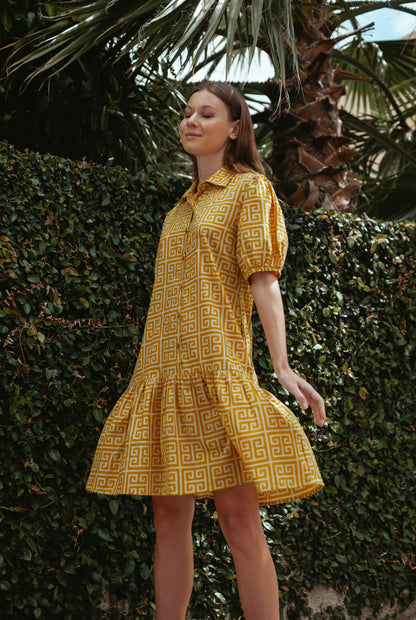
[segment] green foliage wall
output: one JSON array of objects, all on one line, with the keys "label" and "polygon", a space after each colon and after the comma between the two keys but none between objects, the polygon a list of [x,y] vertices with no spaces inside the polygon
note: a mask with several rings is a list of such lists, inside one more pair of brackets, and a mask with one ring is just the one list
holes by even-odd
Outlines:
[{"label": "green foliage wall", "polygon": [[[179,177],[161,179],[150,171],[136,178],[121,170],[15,151],[3,143],[0,147],[0,331],[2,337],[0,391],[0,608],[4,617],[77,619],[86,618],[153,618],[152,571],[153,533],[149,498],[100,497],[83,490],[103,420],[127,384],[135,361],[152,285],[152,267],[163,217],[187,183]],[[291,363],[325,393],[330,421],[324,430],[314,430],[310,413],[302,412],[274,381],[261,329],[256,331],[256,364],[262,384],[275,393],[298,414],[315,448],[326,486],[317,496],[296,503],[262,509],[264,525],[279,573],[282,602],[292,619],[309,614],[304,596],[316,584],[326,584],[344,592],[348,612],[356,615],[365,604],[377,609],[382,603],[397,598],[403,607],[415,597],[415,453],[416,421],[415,316],[416,226],[404,223],[384,224],[365,218],[332,214],[287,215],[291,246],[281,283],[285,298]],[[195,619],[237,617],[240,612],[230,556],[220,532],[212,503],[200,501],[194,525],[195,585],[190,617]],[[315,618],[344,618],[341,611],[325,610]],[[104,613],[103,596],[110,604]]]}]

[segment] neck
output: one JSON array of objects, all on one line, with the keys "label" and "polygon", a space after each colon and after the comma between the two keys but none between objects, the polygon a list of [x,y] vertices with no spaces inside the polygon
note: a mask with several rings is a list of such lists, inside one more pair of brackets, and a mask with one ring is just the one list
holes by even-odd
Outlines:
[{"label": "neck", "polygon": [[213,158],[212,156],[206,160],[203,158],[197,158],[198,177],[199,183],[203,182],[207,179],[224,165],[224,157],[222,152],[218,156]]}]

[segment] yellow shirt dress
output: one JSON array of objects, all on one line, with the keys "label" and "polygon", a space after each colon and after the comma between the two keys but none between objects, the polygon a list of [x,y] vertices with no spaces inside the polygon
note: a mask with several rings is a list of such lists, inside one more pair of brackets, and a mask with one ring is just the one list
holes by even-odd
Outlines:
[{"label": "yellow shirt dress", "polygon": [[308,496],[322,488],[323,484],[310,444],[294,414],[271,394],[260,388],[252,362],[251,314],[253,302],[249,282],[250,274],[261,271],[272,271],[279,275],[285,260],[287,238],[282,213],[271,184],[264,176],[254,173],[236,174],[223,167],[203,183],[192,185],[166,217],[161,235],[155,266],[155,281],[140,352],[130,384],[109,415],[99,441],[87,485],[89,491],[106,494],[212,496],[214,491],[252,482],[256,484],[260,504],[280,503]]}]

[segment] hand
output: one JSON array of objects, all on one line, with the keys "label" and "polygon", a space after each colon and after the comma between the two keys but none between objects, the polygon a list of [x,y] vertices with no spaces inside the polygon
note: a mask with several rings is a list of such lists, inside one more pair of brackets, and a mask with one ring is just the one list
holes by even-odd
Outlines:
[{"label": "hand", "polygon": [[315,421],[318,427],[323,427],[324,420],[326,420],[324,400],[318,392],[307,382],[300,377],[289,367],[279,371],[280,372],[275,371],[281,385],[294,396],[302,409],[306,410],[310,406],[311,406]]}]

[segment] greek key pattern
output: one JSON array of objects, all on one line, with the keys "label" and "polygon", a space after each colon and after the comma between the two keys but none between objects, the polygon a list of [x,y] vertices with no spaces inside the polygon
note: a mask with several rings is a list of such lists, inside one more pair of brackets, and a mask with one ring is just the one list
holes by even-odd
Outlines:
[{"label": "greek key pattern", "polygon": [[88,490],[108,494],[212,496],[214,491],[250,482],[256,483],[261,504],[279,503],[310,495],[323,486],[311,447],[296,417],[278,400],[259,387],[251,359],[251,323],[252,301],[249,278],[255,271],[273,271],[279,276],[285,259],[287,240],[283,217],[272,187],[265,177],[255,174],[234,174],[223,168],[202,184],[192,186],[166,217],[156,258],[154,287],[141,348],[130,386],[115,405],[101,434],[87,486]]}]

